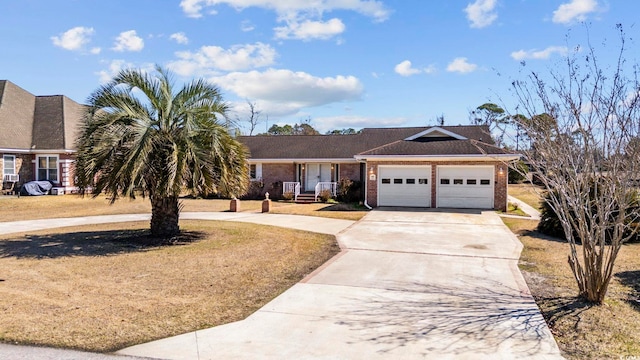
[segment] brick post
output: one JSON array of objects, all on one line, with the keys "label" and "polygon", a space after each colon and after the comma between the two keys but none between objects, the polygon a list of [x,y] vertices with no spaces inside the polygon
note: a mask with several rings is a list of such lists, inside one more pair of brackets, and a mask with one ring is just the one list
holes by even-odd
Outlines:
[{"label": "brick post", "polygon": [[269,198],[269,192],[265,193],[265,198],[262,203],[262,213],[269,212],[270,212],[271,205],[271,201]]},{"label": "brick post", "polygon": [[230,202],[230,212],[239,212],[240,210],[240,200],[236,198],[233,198]]}]

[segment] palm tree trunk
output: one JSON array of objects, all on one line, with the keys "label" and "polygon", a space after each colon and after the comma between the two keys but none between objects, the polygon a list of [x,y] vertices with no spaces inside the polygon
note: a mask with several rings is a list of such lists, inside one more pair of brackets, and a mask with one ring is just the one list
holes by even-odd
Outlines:
[{"label": "palm tree trunk", "polygon": [[154,236],[166,238],[174,236],[180,232],[178,223],[179,219],[179,210],[178,197],[176,196],[161,197],[151,196],[152,213],[151,222],[151,234]]}]

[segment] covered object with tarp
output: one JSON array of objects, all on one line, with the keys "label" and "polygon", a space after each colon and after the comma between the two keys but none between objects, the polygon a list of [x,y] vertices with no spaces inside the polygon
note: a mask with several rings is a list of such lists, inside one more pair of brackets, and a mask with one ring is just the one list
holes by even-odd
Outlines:
[{"label": "covered object with tarp", "polygon": [[35,195],[33,196],[42,195],[46,195],[50,191],[53,186],[49,181],[32,181],[26,183],[22,185],[20,192],[21,195]]}]

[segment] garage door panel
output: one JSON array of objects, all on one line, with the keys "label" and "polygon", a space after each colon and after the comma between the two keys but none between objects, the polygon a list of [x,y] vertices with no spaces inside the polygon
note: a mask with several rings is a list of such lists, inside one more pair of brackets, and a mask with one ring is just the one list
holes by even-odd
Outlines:
[{"label": "garage door panel", "polygon": [[494,188],[494,166],[442,166],[438,167],[437,186],[437,207],[463,208],[493,208]]},{"label": "garage door panel", "polygon": [[379,169],[378,198],[378,206],[431,207],[431,183],[430,178],[431,174],[431,170],[430,166],[413,167],[409,166],[381,166]]}]

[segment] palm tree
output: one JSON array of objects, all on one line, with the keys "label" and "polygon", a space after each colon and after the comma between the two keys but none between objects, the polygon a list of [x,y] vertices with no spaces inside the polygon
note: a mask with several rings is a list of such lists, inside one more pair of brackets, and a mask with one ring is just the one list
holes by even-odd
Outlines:
[{"label": "palm tree", "polygon": [[78,140],[78,148],[75,172],[76,182],[83,194],[89,189],[94,197],[106,193],[112,203],[121,197],[148,196],[152,204],[151,235],[164,238],[179,234],[179,196],[186,192],[196,195],[222,194],[228,196],[245,194],[248,182],[247,152],[243,145],[233,138],[225,125],[228,107],[217,88],[203,80],[194,80],[176,92],[169,72],[157,66],[155,72],[149,73],[139,70],[123,70],[107,84],[98,88],[88,99],[88,114]]}]

